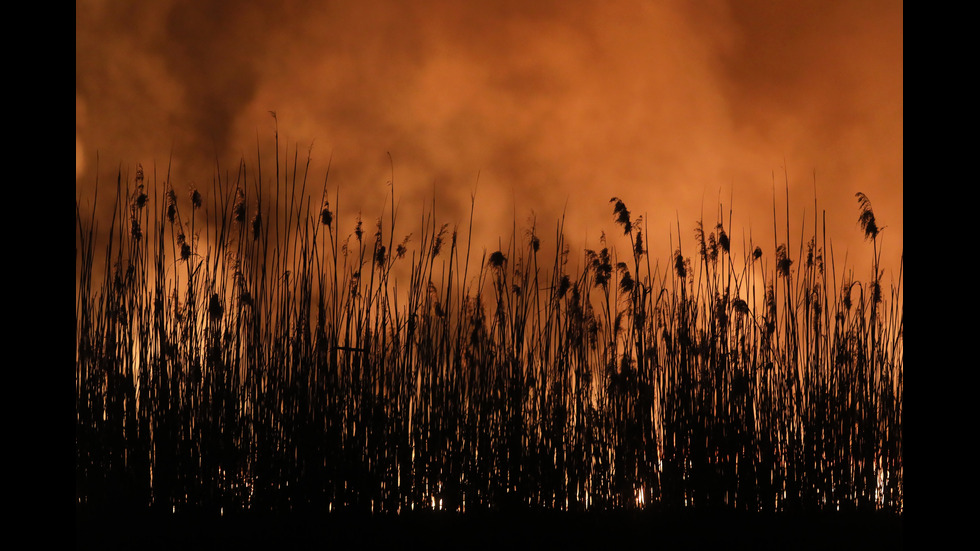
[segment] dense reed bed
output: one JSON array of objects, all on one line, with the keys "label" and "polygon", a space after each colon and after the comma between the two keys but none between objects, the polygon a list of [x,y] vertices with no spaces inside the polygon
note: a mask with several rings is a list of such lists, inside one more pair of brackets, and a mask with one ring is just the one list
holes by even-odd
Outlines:
[{"label": "dense reed bed", "polygon": [[[775,228],[768,243],[732,244],[731,211],[668,238],[675,253],[670,259],[650,259],[646,226],[616,197],[609,204],[612,232],[595,250],[569,251],[559,220],[554,232],[516,231],[499,251],[472,242],[470,228],[442,225],[431,214],[404,226],[390,208],[368,227],[339,228],[337,187],[308,185],[302,165],[279,164],[272,183],[241,162],[236,173],[214,176],[205,205],[200,190],[178,191],[166,177],[122,173],[93,198],[76,198],[76,501],[78,507],[210,511],[240,511],[587,510],[717,508],[745,511],[902,510],[903,315],[901,281],[884,288],[878,225],[868,198],[858,193],[857,212],[875,262],[866,282],[832,261],[823,231],[793,236]],[[112,220],[95,219],[93,203],[104,200],[107,187],[115,202]]]}]

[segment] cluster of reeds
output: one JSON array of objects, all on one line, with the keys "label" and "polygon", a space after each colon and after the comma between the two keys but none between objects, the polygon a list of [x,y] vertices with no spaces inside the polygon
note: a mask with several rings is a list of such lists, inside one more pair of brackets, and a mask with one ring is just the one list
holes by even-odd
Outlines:
[{"label": "cluster of reeds", "polygon": [[[570,510],[693,507],[721,507],[753,511],[804,509],[902,509],[903,316],[900,287],[883,290],[877,227],[869,199],[859,194],[860,217],[876,258],[871,282],[836,273],[823,236],[812,233],[791,249],[788,235],[769,246],[749,242],[736,254],[724,211],[710,229],[698,223],[691,242],[678,238],[673,257],[661,265],[646,252],[650,235],[619,198],[609,203],[621,234],[572,259],[560,223],[550,236],[533,227],[493,252],[471,245],[471,230],[439,225],[430,212],[410,235],[398,231],[393,208],[366,231],[360,219],[349,236],[337,228],[339,194],[307,193],[305,170],[278,164],[273,185],[240,164],[236,174],[213,177],[208,206],[197,189],[179,194],[168,178],[119,175],[112,220],[95,220],[76,202],[76,500],[80,506],[237,511],[344,510],[396,512],[421,509],[474,510],[519,507]],[[541,242],[550,238],[555,255],[540,258]]]}]

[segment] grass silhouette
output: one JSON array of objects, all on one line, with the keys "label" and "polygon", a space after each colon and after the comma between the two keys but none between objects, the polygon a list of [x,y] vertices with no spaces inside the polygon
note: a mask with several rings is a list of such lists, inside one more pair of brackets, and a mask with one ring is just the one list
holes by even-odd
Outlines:
[{"label": "grass silhouette", "polygon": [[146,508],[167,511],[351,511],[362,512],[544,510],[564,511],[722,509],[753,512],[902,509],[903,312],[900,286],[882,289],[877,226],[869,198],[858,193],[859,220],[875,255],[873,278],[865,283],[833,264],[824,233],[802,236],[795,256],[787,233],[770,247],[749,241],[738,254],[721,205],[716,224],[698,222],[691,243],[679,237],[667,262],[649,258],[647,226],[614,196],[610,214],[623,233],[582,252],[579,273],[573,272],[560,220],[553,238],[553,258],[540,256],[543,240],[533,227],[477,259],[471,231],[439,224],[430,212],[410,234],[398,229],[394,207],[370,231],[359,218],[348,236],[338,228],[339,192],[329,197],[330,183],[309,194],[303,171],[278,166],[273,190],[241,162],[234,178],[215,177],[207,206],[196,188],[181,198],[168,180],[118,174],[113,215],[106,228],[76,202],[76,506],[82,508]]}]

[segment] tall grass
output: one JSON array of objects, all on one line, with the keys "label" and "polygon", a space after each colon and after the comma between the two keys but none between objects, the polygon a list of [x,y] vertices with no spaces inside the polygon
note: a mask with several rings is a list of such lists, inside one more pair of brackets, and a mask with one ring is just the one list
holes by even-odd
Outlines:
[{"label": "tall grass", "polygon": [[[422,509],[473,510],[519,508],[574,510],[715,507],[752,511],[864,509],[902,510],[903,315],[900,284],[883,289],[878,234],[870,199],[859,193],[859,216],[875,257],[872,280],[862,283],[847,266],[835,266],[824,231],[801,236],[796,248],[775,230],[772,246],[747,240],[739,250],[732,241],[731,212],[671,237],[672,258],[650,259],[648,226],[615,197],[609,205],[618,235],[602,236],[598,248],[574,253],[566,245],[561,221],[545,235],[532,226],[491,252],[472,242],[472,229],[441,225],[430,211],[406,233],[391,207],[372,224],[358,219],[350,234],[338,227],[340,196],[325,177],[322,188],[307,192],[307,168],[278,160],[272,184],[241,162],[235,174],[214,175],[206,206],[198,189],[179,194],[168,177],[118,173],[112,219],[99,221],[76,201],[76,498],[78,506],[224,511],[354,510],[396,512]],[[541,244],[549,241],[553,256],[543,257]]]}]

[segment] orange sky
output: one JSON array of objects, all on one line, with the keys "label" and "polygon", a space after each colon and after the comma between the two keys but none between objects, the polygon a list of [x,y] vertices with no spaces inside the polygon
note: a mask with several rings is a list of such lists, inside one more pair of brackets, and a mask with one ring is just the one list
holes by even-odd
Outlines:
[{"label": "orange sky", "polygon": [[137,162],[162,175],[173,151],[175,189],[209,185],[216,160],[232,169],[242,156],[254,166],[256,143],[271,153],[274,123],[268,111],[277,111],[281,142],[300,149],[301,161],[312,143],[311,185],[320,185],[332,154],[331,189],[339,184],[346,215],[362,209],[366,222],[379,216],[393,157],[396,197],[401,203],[399,236],[417,229],[416,208],[436,195],[439,222],[465,224],[478,173],[476,239],[491,250],[510,235],[513,219],[523,226],[533,209],[545,240],[565,209],[567,234],[576,246],[596,246],[600,230],[616,234],[609,197],[620,196],[635,215],[644,214],[651,233],[651,252],[664,262],[679,220],[682,238],[691,244],[694,226],[703,213],[706,227],[714,226],[719,199],[734,210],[733,245],[749,232],[772,255],[772,173],[776,173],[779,242],[785,241],[784,168],[789,176],[791,248],[798,247],[805,208],[806,233],[812,233],[814,185],[840,263],[847,248],[851,264],[871,256],[857,223],[859,190],[871,199],[883,235],[886,289],[903,249],[903,7],[900,1],[755,0],[705,1],[368,1],[264,0],[246,2],[76,0],[76,196],[83,200],[94,179],[98,151],[101,181],[113,181],[119,164],[133,173]]}]

